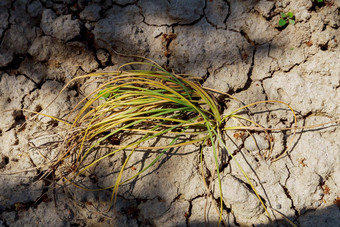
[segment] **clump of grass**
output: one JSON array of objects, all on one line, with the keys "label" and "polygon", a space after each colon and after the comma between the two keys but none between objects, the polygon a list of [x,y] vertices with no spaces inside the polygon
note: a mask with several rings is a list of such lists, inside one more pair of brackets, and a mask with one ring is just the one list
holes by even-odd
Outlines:
[{"label": "clump of grass", "polygon": [[[94,73],[73,79],[99,77],[103,79],[98,88],[94,90],[75,106],[72,113],[79,109],[71,123],[60,119],[53,118],[67,124],[68,133],[63,144],[63,149],[56,161],[52,163],[51,169],[57,169],[67,163],[68,169],[62,174],[65,179],[80,188],[85,188],[76,183],[76,179],[83,173],[104,160],[125,151],[129,152],[122,165],[114,183],[98,190],[112,189],[112,203],[115,201],[120,186],[136,178],[152,166],[170,149],[196,143],[210,141],[213,151],[216,173],[219,184],[220,198],[220,223],[222,219],[223,204],[222,188],[219,169],[219,151],[224,148],[236,163],[264,208],[268,216],[270,216],[266,206],[240,164],[236,160],[226,145],[223,139],[227,130],[262,130],[266,132],[273,129],[264,128],[255,122],[246,118],[238,113],[251,106],[262,103],[275,102],[285,105],[292,111],[296,127],[296,117],[294,111],[289,105],[279,101],[265,101],[249,104],[235,110],[224,116],[219,112],[219,104],[211,93],[211,89],[202,88],[199,78],[187,75],[177,75],[167,71],[154,62],[133,62],[122,66],[118,71],[107,73]],[[149,164],[137,173],[131,176],[123,176],[129,161],[137,150],[158,150],[158,154]],[[105,144],[111,138],[122,138],[123,133],[138,134],[137,140],[129,141],[123,141],[112,146],[114,148],[106,153],[91,159],[97,148]],[[139,65],[150,66],[153,70],[123,70],[123,68],[131,65]],[[162,145],[150,147],[147,143],[155,139],[163,141]],[[227,122],[232,119],[236,120],[241,125],[228,127]],[[252,123],[252,126],[245,126],[244,122]],[[161,138],[172,138],[166,140]]]}]

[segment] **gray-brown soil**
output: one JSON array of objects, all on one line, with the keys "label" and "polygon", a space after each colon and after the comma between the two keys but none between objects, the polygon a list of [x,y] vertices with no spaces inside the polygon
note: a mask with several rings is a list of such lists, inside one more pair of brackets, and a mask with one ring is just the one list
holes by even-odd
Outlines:
[{"label": "gray-brown soil", "polygon": [[[42,110],[57,96],[64,85],[76,76],[92,72],[116,70],[119,65],[134,60],[114,53],[113,49],[124,54],[144,56],[175,72],[195,75],[204,78],[204,86],[226,92],[247,103],[265,100],[278,100],[288,103],[297,111],[299,126],[313,125],[340,119],[340,0],[326,0],[318,5],[316,0],[171,0],[167,1],[143,0],[0,0],[0,110],[18,109]],[[175,151],[147,174],[131,184],[121,188],[115,208],[106,213],[110,204],[111,192],[86,192],[71,186],[66,187],[50,178],[38,182],[39,170],[22,172],[42,165],[57,155],[58,150],[52,144],[62,139],[58,134],[59,125],[53,120],[45,117],[39,117],[21,127],[26,118],[31,116],[28,112],[15,110],[0,113],[0,226],[205,226],[204,209],[207,201],[207,221],[209,226],[217,225],[218,217],[211,199],[207,199],[199,168],[199,146],[188,146]],[[263,154],[269,150],[268,142],[262,133],[255,133],[256,145],[248,134],[239,137],[231,130],[227,143],[255,185],[266,204],[280,212],[300,226],[340,226],[339,200],[340,194],[340,127],[334,124],[329,126],[303,130],[294,137],[286,131],[273,134],[273,157],[280,155],[289,146],[288,155],[276,162],[264,159]],[[229,226],[290,226],[280,214],[270,209],[270,221],[239,170],[226,154],[221,153],[221,165],[225,223]],[[293,126],[293,119],[290,113],[279,105],[258,105],[250,110],[255,114],[251,117],[263,125],[280,128]],[[78,81],[62,93],[44,113],[61,118],[65,117],[72,108],[91,88],[84,88],[84,81]],[[103,184],[113,180],[102,176],[116,168],[114,159],[95,168],[89,177]],[[206,179],[212,184],[217,181],[209,175],[214,169],[211,148],[207,147],[204,152]],[[295,23],[279,28],[280,13],[292,11],[295,16]],[[131,162],[137,169],[144,165],[145,155],[139,154]],[[240,106],[238,102],[226,102],[223,108],[226,113]],[[220,194],[215,186],[213,203],[217,202]]]}]

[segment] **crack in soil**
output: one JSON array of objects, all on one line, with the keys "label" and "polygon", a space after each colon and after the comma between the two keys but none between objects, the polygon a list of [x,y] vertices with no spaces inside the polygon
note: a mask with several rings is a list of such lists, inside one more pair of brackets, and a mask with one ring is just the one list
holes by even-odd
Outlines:
[{"label": "crack in soil", "polygon": [[143,18],[142,23],[146,24],[147,26],[160,27],[172,27],[174,30],[174,27],[181,26],[188,26],[197,24],[201,19],[205,17],[204,10],[206,7],[206,5],[204,6],[202,10],[202,14],[198,16],[200,17],[199,18],[189,23],[182,23],[178,22],[170,24],[159,24],[161,25],[154,24],[150,24],[146,22],[146,18],[144,14],[143,15],[143,10],[141,6],[140,6],[137,1],[136,5],[139,9],[139,12],[142,17]]},{"label": "crack in soil", "polygon": [[[252,82],[253,82],[251,78],[254,66],[254,59],[256,51],[257,50],[255,46],[252,53],[251,63],[250,67],[247,73],[247,77],[248,77],[246,82],[243,88],[238,88],[235,92],[235,93],[239,93],[246,90],[251,86]],[[243,56],[242,54],[241,56]]]},{"label": "crack in soil", "polygon": [[123,8],[129,6],[133,5],[137,5],[138,7],[138,4],[139,0],[136,0],[136,1],[124,4],[120,4],[115,1],[112,1],[113,5],[116,5]]},{"label": "crack in soil", "polygon": [[240,30],[239,32],[247,41],[247,42],[253,46],[257,46],[256,45],[254,41],[250,39],[249,35],[243,30]]},{"label": "crack in soil", "polygon": [[186,221],[186,226],[189,226],[189,220],[192,214],[192,209],[193,205],[192,204],[193,200],[190,200],[189,203],[189,207],[188,211],[184,214]]},{"label": "crack in soil", "polygon": [[13,109],[12,114],[15,115],[15,119],[14,123],[4,132],[8,132],[12,130],[13,129],[17,129],[15,128],[19,125],[21,125],[15,132],[17,136],[17,133],[23,130],[23,127],[25,124],[26,119],[23,113],[22,109],[24,109],[24,104],[25,98],[38,88],[39,90],[38,84],[35,82],[30,78],[27,75],[23,74],[18,75],[18,73],[16,72],[12,73],[10,70],[9,72],[3,71],[10,75],[17,77],[22,75],[23,76],[27,79],[34,83],[34,85],[35,87],[22,97],[20,101],[20,107],[18,110],[14,110]]},{"label": "crack in soil", "polygon": [[227,3],[228,7],[228,12],[223,22],[226,26],[226,30],[227,28],[227,24],[226,24],[228,19],[231,14],[231,3],[227,0],[224,1]]},{"label": "crack in soil", "polygon": [[7,9],[8,13],[7,22],[7,27],[5,28],[4,29],[2,34],[0,38],[0,46],[1,46],[6,32],[10,29],[11,24],[10,21],[11,13],[10,9]]},{"label": "crack in soil", "polygon": [[288,175],[285,181],[284,185],[279,182],[279,184],[282,188],[284,190],[285,194],[287,197],[291,202],[291,207],[289,208],[292,208],[294,210],[296,218],[295,218],[296,220],[299,216],[299,213],[294,204],[294,202],[289,191],[287,187],[286,187],[288,179],[291,177],[291,173],[286,163],[285,166],[288,172]]},{"label": "crack in soil", "polygon": [[[1,215],[5,212],[13,212],[13,211],[17,213],[20,212],[28,211],[30,208],[34,209],[38,207],[42,202],[46,202],[45,203],[52,201],[46,196],[46,192],[48,191],[48,185],[44,187],[41,195],[36,198],[38,199],[26,202],[17,202],[8,207],[4,208],[5,209],[0,209],[0,215]],[[1,221],[1,217],[0,219]]]},{"label": "crack in soil", "polygon": [[1,224],[5,227],[9,227],[9,226],[6,221],[7,220],[5,220],[1,218],[0,217],[0,221],[3,222]]}]

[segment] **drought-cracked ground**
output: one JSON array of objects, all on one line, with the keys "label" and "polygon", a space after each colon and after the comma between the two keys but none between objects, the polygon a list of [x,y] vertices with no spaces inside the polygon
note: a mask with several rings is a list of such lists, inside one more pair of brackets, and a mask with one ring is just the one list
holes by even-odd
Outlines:
[{"label": "drought-cracked ground", "polygon": [[[22,124],[33,114],[15,109],[43,110],[59,93],[63,86],[74,77],[92,72],[116,70],[119,65],[134,60],[119,54],[144,56],[177,73],[191,74],[203,78],[205,87],[213,88],[237,97],[245,104],[265,100],[280,100],[292,106],[297,112],[299,126],[315,125],[340,119],[340,2],[336,0],[326,0],[318,5],[316,0],[191,0],[184,1],[122,0],[0,0],[0,103],[1,111],[0,127],[0,226],[192,226],[217,225],[219,217],[215,209],[219,201],[218,186],[209,197],[204,187],[199,167],[200,144],[185,147],[175,150],[146,174],[127,186],[121,187],[115,208],[108,212],[112,192],[86,192],[71,186],[63,187],[62,181],[55,182],[51,177],[38,181],[41,171],[33,168],[42,165],[55,156],[58,151],[55,145],[62,139],[58,133],[59,123],[51,119],[40,117]],[[238,168],[225,153],[220,156],[224,207],[223,219],[227,226],[282,226],[289,225],[278,212],[283,214],[300,226],[340,226],[340,128],[333,124],[325,127],[300,130],[294,138],[290,131],[274,132],[271,138],[265,138],[263,133],[255,132],[252,137],[246,133],[231,131],[226,142],[251,179],[268,207],[272,207],[269,219]],[[76,103],[92,90],[84,81],[77,81],[58,97],[44,113],[61,118],[65,117]],[[293,126],[293,116],[281,105],[257,105],[251,109],[251,117],[264,126],[282,128]],[[107,177],[126,156],[122,155],[97,166],[86,178],[96,185],[112,184],[112,179]],[[206,179],[209,184],[216,185],[211,147],[205,147],[204,154]],[[140,153],[132,161],[128,173],[132,174],[143,167],[148,154]],[[296,24],[278,27],[279,15],[290,11],[294,13]],[[242,105],[218,96],[223,111],[227,113]],[[274,143],[271,157],[277,157],[289,148],[286,156],[276,162],[264,157],[270,148],[268,139]]]}]

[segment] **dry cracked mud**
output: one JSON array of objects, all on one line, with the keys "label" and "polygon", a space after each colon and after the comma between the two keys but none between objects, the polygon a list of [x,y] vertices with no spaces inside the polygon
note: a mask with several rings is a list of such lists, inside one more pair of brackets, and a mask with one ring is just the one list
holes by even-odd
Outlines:
[{"label": "dry cracked mud", "polygon": [[[299,126],[315,125],[340,119],[340,0],[327,0],[318,4],[316,0],[189,0],[185,1],[173,0],[163,1],[142,0],[0,0],[0,103],[1,111],[0,124],[0,226],[194,226],[217,226],[219,216],[215,209],[220,197],[216,179],[212,179],[214,168],[211,147],[205,147],[204,153],[206,180],[217,187],[208,198],[199,168],[199,145],[183,147],[168,154],[166,158],[132,184],[121,187],[115,208],[108,211],[112,192],[88,192],[70,186],[64,187],[61,181],[55,182],[52,176],[38,181],[41,171],[24,171],[43,164],[57,154],[54,144],[63,139],[58,136],[58,122],[45,117],[39,117],[22,125],[32,114],[15,109],[43,110],[58,94],[62,87],[75,76],[98,71],[113,71],[121,64],[134,60],[115,53],[144,56],[177,73],[186,73],[204,78],[204,86],[228,93],[247,103],[265,100],[278,100],[288,103],[297,111]],[[231,131],[226,142],[256,187],[267,206],[271,207],[269,219],[238,168],[225,153],[221,153],[221,174],[224,208],[223,217],[227,226],[290,226],[279,213],[284,214],[298,226],[340,226],[340,127],[334,124],[326,127],[300,130],[294,138],[289,131],[273,133],[273,138],[265,138],[263,133],[255,133],[256,145],[248,134]],[[252,118],[261,124],[277,128],[292,127],[293,119],[290,112],[278,105],[258,105],[252,109]],[[55,100],[45,113],[60,118],[65,117],[76,103],[91,89],[84,87],[85,80],[73,84]],[[92,174],[84,177],[100,186],[113,180],[107,176],[126,157],[122,156],[95,167]],[[268,139],[273,141],[272,157],[278,156],[292,143],[286,157],[274,162],[263,158],[269,148]],[[280,13],[289,11],[295,14],[295,24],[279,28]],[[145,165],[146,154],[140,153],[131,162],[131,173]],[[219,97],[225,114],[241,105],[237,102],[222,102],[224,97]],[[204,210],[207,214],[205,221]]]}]

